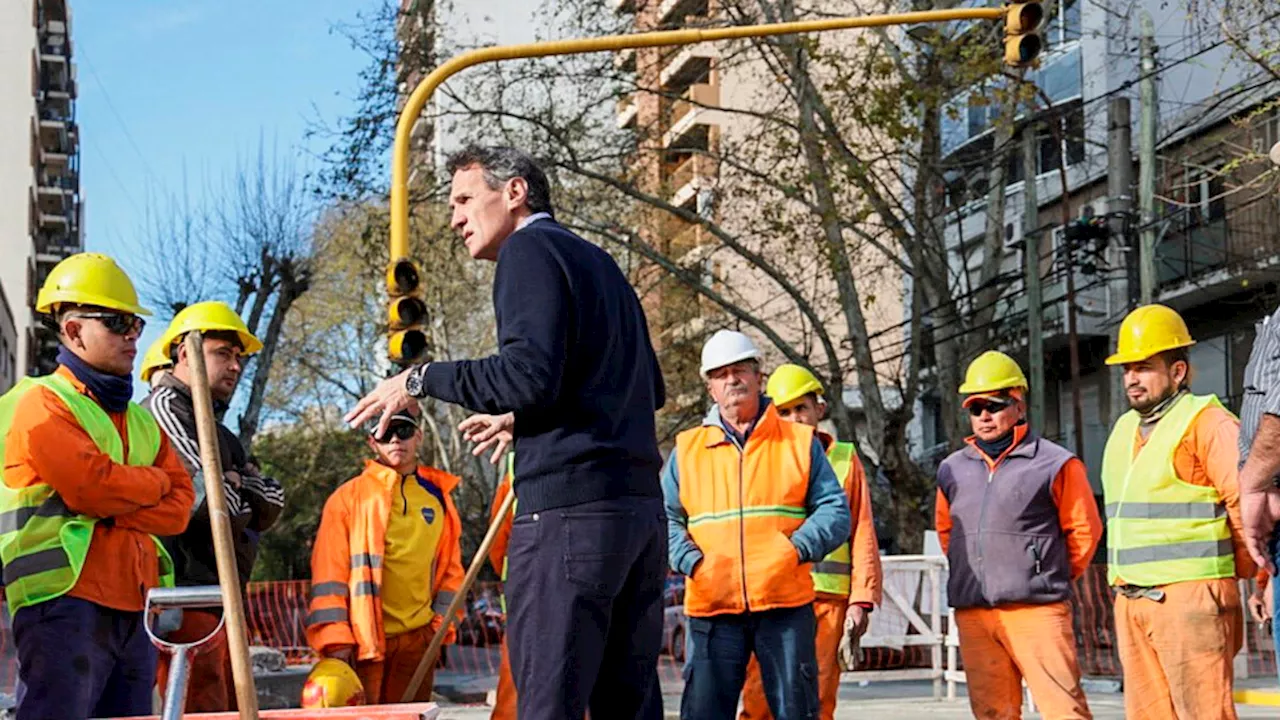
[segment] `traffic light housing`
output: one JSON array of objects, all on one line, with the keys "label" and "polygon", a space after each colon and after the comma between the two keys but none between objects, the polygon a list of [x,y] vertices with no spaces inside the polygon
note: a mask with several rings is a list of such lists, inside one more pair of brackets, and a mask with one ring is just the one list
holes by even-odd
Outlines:
[{"label": "traffic light housing", "polygon": [[427,336],[425,330],[428,315],[425,301],[422,296],[421,274],[415,263],[407,259],[392,261],[387,271],[386,284],[388,295],[388,354],[391,361],[403,367],[422,362],[427,354]]},{"label": "traffic light housing", "polygon": [[1044,20],[1044,10],[1039,0],[1029,0],[1025,2],[1010,2],[1005,4],[1004,30],[1004,60],[1007,65],[1017,68],[1027,67],[1038,57],[1043,47],[1043,40],[1038,32]]}]

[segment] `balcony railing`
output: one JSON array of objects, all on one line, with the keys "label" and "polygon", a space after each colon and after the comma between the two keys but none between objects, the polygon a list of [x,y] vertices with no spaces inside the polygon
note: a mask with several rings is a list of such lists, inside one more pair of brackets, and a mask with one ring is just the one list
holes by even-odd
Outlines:
[{"label": "balcony railing", "polygon": [[711,158],[698,154],[692,154],[669,169],[667,177],[667,184],[672,194],[671,199],[672,204],[681,207],[688,207],[691,202],[696,199],[698,189],[702,184],[710,181],[714,176],[714,166]]},{"label": "balcony railing", "polygon": [[1280,256],[1280,236],[1276,233],[1280,225],[1280,202],[1271,194],[1230,209],[1219,216],[1214,217],[1198,208],[1184,208],[1170,220],[1171,226],[1156,246],[1157,283],[1163,290],[1213,273],[1248,263]]},{"label": "balcony railing", "polygon": [[617,104],[616,113],[616,124],[619,129],[623,129],[631,127],[635,125],[638,114],[638,104],[634,95],[629,95],[620,99]]},{"label": "balcony railing", "polygon": [[708,12],[709,8],[708,0],[663,0],[659,6],[658,13],[658,23],[669,23],[680,20],[691,15],[705,16]]},{"label": "balcony railing", "polygon": [[697,44],[679,49],[669,56],[660,73],[659,81],[663,88],[681,87],[705,80],[709,76],[713,59],[718,57],[715,47],[708,43]]}]

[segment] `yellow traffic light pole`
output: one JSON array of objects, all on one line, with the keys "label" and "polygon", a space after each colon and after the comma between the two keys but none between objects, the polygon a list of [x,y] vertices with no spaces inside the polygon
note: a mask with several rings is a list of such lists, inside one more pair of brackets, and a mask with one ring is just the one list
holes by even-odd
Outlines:
[{"label": "yellow traffic light pole", "polygon": [[[1039,53],[1039,38],[1034,35],[1042,17],[1038,0],[1022,0],[1003,7],[952,9],[719,28],[689,29],[551,41],[476,49],[451,58],[423,79],[410,96],[398,119],[393,148],[390,200],[390,262],[387,273],[387,289],[393,298],[413,291],[418,281],[416,268],[409,259],[408,222],[408,184],[411,132],[431,96],[444,81],[462,70],[475,65],[503,60],[682,45],[738,39],[860,28],[947,22],[961,20],[1006,20],[1006,61],[1013,65],[1026,65]],[[399,362],[412,360],[407,349],[410,344],[425,347],[425,336],[408,343],[401,332],[393,354]],[[397,301],[393,300],[390,317],[393,330],[412,326],[396,308]],[[416,314],[416,305],[408,315]]]}]

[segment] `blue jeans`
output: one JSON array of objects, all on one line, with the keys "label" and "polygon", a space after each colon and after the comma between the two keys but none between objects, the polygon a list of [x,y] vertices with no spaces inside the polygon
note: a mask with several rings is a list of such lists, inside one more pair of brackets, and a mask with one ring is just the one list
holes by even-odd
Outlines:
[{"label": "blue jeans", "polygon": [[82,599],[63,596],[52,600],[22,608],[13,617],[13,632],[17,648],[20,688],[16,715],[19,720],[82,720],[89,717],[125,717],[151,714],[157,656],[143,626],[143,613],[112,610]]},{"label": "blue jeans", "polygon": [[818,717],[818,680],[815,643],[815,615],[811,604],[799,607],[743,614],[688,618],[688,659],[684,670],[685,684],[680,713],[681,720],[734,720],[749,661],[754,653],[760,665],[766,699],[775,720],[812,720]]}]

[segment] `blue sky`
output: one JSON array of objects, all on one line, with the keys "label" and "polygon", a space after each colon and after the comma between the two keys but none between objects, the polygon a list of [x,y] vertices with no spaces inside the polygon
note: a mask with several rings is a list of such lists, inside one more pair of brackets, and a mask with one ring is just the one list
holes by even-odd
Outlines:
[{"label": "blue sky", "polygon": [[[375,4],[335,0],[203,1],[146,0],[122,4],[93,1],[72,3],[74,55],[78,66],[82,188],[85,204],[85,240],[87,249],[112,255],[135,279],[141,270],[139,237],[149,196],[182,187],[184,173],[193,192],[198,192],[204,178],[216,178],[234,167],[237,154],[253,151],[260,136],[299,153],[324,149],[320,141],[304,147],[307,123],[316,117],[332,122],[350,109],[358,73],[367,59],[331,28],[336,23],[353,21],[358,8]],[[139,351],[160,334],[162,324],[157,317],[145,332]]]}]

